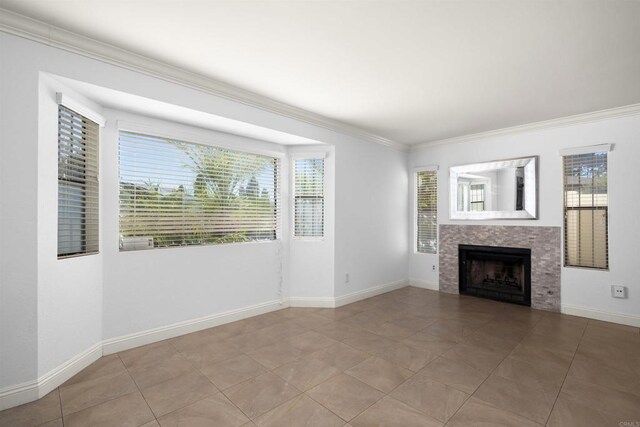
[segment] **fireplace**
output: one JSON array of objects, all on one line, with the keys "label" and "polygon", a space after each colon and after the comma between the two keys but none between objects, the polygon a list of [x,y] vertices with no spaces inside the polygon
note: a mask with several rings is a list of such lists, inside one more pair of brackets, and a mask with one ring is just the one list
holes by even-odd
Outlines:
[{"label": "fireplace", "polygon": [[529,306],[531,305],[531,249],[489,246],[459,245],[459,293]]}]

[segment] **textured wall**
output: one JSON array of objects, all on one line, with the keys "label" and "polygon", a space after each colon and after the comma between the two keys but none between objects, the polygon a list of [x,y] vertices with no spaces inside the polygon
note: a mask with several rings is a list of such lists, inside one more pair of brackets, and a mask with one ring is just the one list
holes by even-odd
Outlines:
[{"label": "textured wall", "polygon": [[531,308],[553,311],[560,311],[561,296],[560,292],[561,280],[561,227],[474,225],[450,225],[444,224],[440,226],[439,269],[439,286],[441,291],[451,293],[459,293],[458,244],[527,248],[531,248]]}]

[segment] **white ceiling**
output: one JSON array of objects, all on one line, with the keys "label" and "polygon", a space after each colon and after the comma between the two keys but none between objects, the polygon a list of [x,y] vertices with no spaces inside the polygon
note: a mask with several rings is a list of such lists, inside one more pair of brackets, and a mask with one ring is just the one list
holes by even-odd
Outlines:
[{"label": "white ceiling", "polygon": [[442,139],[636,103],[640,103],[640,1],[605,0],[586,1],[232,1],[0,0],[2,7],[93,38],[220,80],[271,98],[358,127],[391,140],[411,144]]}]

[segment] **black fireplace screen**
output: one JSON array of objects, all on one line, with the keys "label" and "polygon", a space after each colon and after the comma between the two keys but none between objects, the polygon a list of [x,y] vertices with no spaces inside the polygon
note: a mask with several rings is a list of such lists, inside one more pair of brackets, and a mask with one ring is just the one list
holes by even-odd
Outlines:
[{"label": "black fireplace screen", "polygon": [[531,249],[484,246],[459,245],[459,268],[460,276],[459,290],[461,294],[471,295],[530,306],[531,294]]}]

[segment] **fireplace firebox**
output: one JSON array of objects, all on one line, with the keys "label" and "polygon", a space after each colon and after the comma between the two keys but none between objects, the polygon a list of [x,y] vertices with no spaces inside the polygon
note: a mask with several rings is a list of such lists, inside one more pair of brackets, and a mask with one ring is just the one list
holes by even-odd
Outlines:
[{"label": "fireplace firebox", "polygon": [[459,245],[459,290],[460,294],[470,295],[523,305],[531,306],[531,250],[522,248],[466,245]]}]

